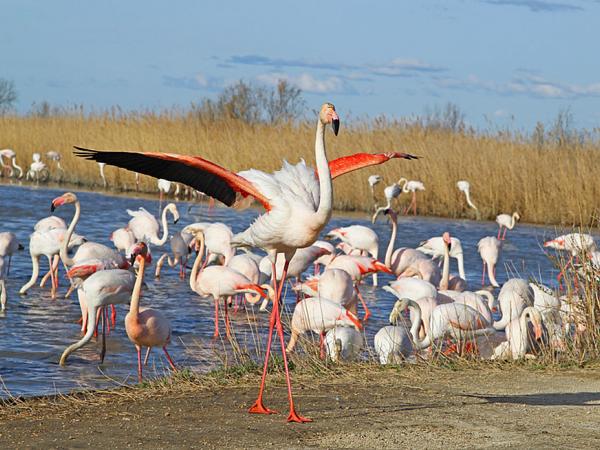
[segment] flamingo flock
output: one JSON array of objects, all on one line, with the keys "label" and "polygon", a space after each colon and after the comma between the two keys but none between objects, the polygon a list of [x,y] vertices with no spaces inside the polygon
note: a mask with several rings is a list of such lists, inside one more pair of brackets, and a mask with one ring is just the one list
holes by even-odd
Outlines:
[{"label": "flamingo flock", "polygon": [[[167,349],[174,329],[161,309],[141,307],[146,271],[156,254],[155,283],[160,283],[162,271],[177,267],[179,277],[199,299],[215,308],[213,339],[220,337],[224,319],[225,339],[234,338],[230,316],[240,308],[255,309],[257,314],[268,314],[263,370],[256,400],[247,410],[254,414],[274,414],[265,404],[265,390],[273,341],[277,339],[285,373],[289,408],[288,421],[301,423],[313,420],[300,414],[294,399],[288,361],[290,354],[311,345],[308,333],[319,335],[318,356],[346,362],[357,360],[368,346],[363,330],[372,326],[371,312],[361,290],[370,274],[375,289],[385,280],[383,289],[393,300],[388,325],[376,331],[372,345],[381,364],[398,364],[418,357],[429,358],[435,352],[499,359],[533,357],[546,349],[561,350],[568,335],[584,326],[571,318],[580,305],[569,303],[545,286],[513,277],[500,286],[495,275],[504,245],[508,245],[507,230],[513,230],[520,215],[498,215],[499,234],[482,238],[477,247],[482,263],[481,287],[467,279],[464,255],[469,249],[448,232],[423,240],[417,248],[395,247],[399,229],[396,199],[404,193],[411,193],[411,202],[403,212],[417,214],[417,192],[426,189],[421,181],[401,179],[384,189],[386,205],[378,205],[374,187],[383,180],[378,176],[368,177],[376,209],[371,219],[373,225],[382,217],[389,221],[389,239],[381,262],[378,233],[364,225],[328,228],[333,211],[333,179],[356,170],[394,160],[418,160],[414,155],[397,152],[372,154],[360,153],[329,160],[326,149],[326,129],[338,136],[341,121],[333,104],[325,103],[318,112],[315,142],[315,170],[302,161],[294,165],[284,161],[281,169],[269,174],[253,168],[236,173],[197,156],[152,152],[99,151],[77,147],[76,155],[98,163],[102,176],[107,165],[158,178],[161,195],[160,221],[146,209],[127,210],[131,220],[109,234],[114,248],[88,240],[75,232],[83,208],[76,194],[68,192],[51,200],[51,208],[75,208],[69,225],[55,215],[42,218],[33,228],[28,247],[32,263],[31,278],[18,292],[25,296],[40,278],[40,258],[45,255],[49,269],[42,282],[51,279],[51,298],[58,297],[60,264],[66,268],[69,284],[67,295],[76,291],[81,315],[80,337],[63,351],[58,363],[65,366],[72,354],[98,336],[102,341],[101,362],[105,357],[107,336],[117,323],[115,304],[130,305],[124,320],[125,331],[135,350],[139,382],[152,347],[161,348],[172,371],[179,370]],[[169,217],[174,225],[181,218],[175,202],[162,207],[162,199],[173,183],[204,194],[238,210],[257,202],[265,210],[244,230],[235,234],[227,224],[212,221],[189,223],[180,231],[169,232]],[[597,260],[593,238],[576,234],[549,240],[544,246],[572,253],[561,274],[580,266],[580,260]],[[23,247],[12,232],[0,233],[0,296],[3,311],[9,304],[5,287],[11,260]],[[290,337],[286,345],[283,316],[285,286],[289,284],[297,294],[289,324]],[[14,156],[2,153],[2,172],[14,177]],[[468,181],[456,184],[473,209]],[[47,155],[61,171],[59,154]],[[451,260],[457,260],[457,273],[451,273]],[[159,250],[167,244],[171,251]]]}]

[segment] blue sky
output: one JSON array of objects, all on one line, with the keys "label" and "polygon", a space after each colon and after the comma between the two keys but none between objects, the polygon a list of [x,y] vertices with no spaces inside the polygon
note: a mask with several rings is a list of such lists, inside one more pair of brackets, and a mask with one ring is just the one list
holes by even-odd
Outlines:
[{"label": "blue sky", "polygon": [[386,114],[398,117],[422,114],[428,109],[451,101],[460,107],[471,124],[486,127],[489,123],[531,129],[537,120],[549,123],[561,109],[570,108],[577,127],[600,127],[600,0],[529,0],[367,1],[195,1],[54,1],[0,0],[0,77],[15,80],[19,95],[18,111],[27,111],[33,102],[48,101],[57,105],[80,104],[101,109],[115,104],[127,109],[185,106],[206,96],[213,97],[225,86],[240,79],[271,85],[282,77],[302,88],[308,107],[316,108],[325,100],[334,102],[343,117]]}]

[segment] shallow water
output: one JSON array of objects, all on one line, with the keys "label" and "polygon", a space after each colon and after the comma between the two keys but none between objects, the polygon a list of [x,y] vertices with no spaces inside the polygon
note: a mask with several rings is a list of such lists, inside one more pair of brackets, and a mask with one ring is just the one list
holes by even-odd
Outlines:
[{"label": "shallow water", "polygon": [[[61,268],[59,296],[57,300],[50,299],[49,289],[31,288],[26,296],[19,296],[18,291],[31,275],[31,262],[27,248],[29,236],[36,221],[50,214],[50,201],[65,191],[56,189],[0,185],[0,231],[14,231],[26,249],[13,257],[8,282],[8,304],[5,312],[0,318],[0,373],[3,389],[0,396],[17,395],[28,396],[69,391],[81,388],[106,388],[137,381],[135,349],[125,334],[123,322],[127,306],[118,305],[117,327],[107,336],[107,353],[104,364],[99,365],[98,346],[94,340],[71,356],[66,367],[59,366],[58,361],[63,350],[79,338],[79,307],[75,294],[69,299],[62,298],[67,288],[67,281]],[[201,298],[191,291],[187,282],[180,281],[176,269],[171,269],[165,264],[160,281],[152,279],[153,267],[147,271],[147,285],[142,300],[143,305],[158,308],[171,320],[174,333],[169,349],[177,365],[197,371],[206,371],[221,363],[225,354],[223,341],[212,342],[213,322],[213,302]],[[400,217],[396,246],[416,247],[421,241],[446,231],[462,240],[468,281],[471,286],[480,286],[481,262],[475,246],[480,238],[497,233],[496,223],[432,218]],[[508,236],[497,272],[497,279],[501,283],[511,276],[533,277],[551,285],[556,272],[540,247],[543,240],[556,234],[554,227],[542,227],[519,224]],[[90,240],[113,246],[108,237],[113,230],[127,224],[129,217],[126,210],[142,206],[152,213],[158,213],[158,201],[146,198],[83,192],[76,192],[82,204],[82,216],[76,231]],[[257,329],[261,347],[266,334],[267,314],[244,313],[240,311],[233,319],[235,332],[242,348],[255,349]],[[394,298],[380,289],[374,290],[368,282],[363,291],[373,313],[366,330],[368,344],[372,346],[372,336],[385,324]],[[243,230],[259,212],[252,209],[240,212],[218,207],[208,219],[228,223],[235,232]],[[354,224],[371,225],[366,215],[335,215],[327,229]],[[144,374],[150,377],[161,375],[166,371],[166,363],[159,350],[154,350]],[[181,220],[172,230],[180,230],[189,223],[208,220],[206,216],[188,214],[188,203],[178,203]],[[389,225],[383,220],[373,226],[380,237],[380,255],[382,260],[389,238]],[[71,206],[64,206],[54,213],[69,222],[74,211]],[[168,243],[162,248],[153,248],[154,262],[168,247]],[[285,303],[293,306],[294,294],[288,290]],[[382,275],[379,283],[383,285],[392,278]],[[41,270],[44,274],[48,263],[41,260]],[[192,210],[206,213],[205,207]],[[452,259],[452,274],[457,270]]]}]

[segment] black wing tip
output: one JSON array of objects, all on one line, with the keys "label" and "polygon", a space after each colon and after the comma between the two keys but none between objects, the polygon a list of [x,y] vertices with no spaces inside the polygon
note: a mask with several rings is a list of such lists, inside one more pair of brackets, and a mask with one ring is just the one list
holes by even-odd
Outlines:
[{"label": "black wing tip", "polygon": [[99,152],[96,150],[89,149],[77,146],[73,146],[76,150],[72,153],[76,156],[84,158],[90,160],[95,160]]}]

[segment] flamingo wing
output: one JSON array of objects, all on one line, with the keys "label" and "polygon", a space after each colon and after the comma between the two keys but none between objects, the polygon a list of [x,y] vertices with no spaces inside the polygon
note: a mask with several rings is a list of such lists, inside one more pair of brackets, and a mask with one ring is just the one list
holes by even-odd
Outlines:
[{"label": "flamingo wing", "polygon": [[390,160],[391,159],[406,159],[410,160],[415,159],[419,159],[420,157],[405,153],[395,152],[394,152],[372,154],[366,153],[358,153],[351,155],[338,158],[329,162],[329,166],[332,179],[361,168],[381,164]]},{"label": "flamingo wing", "polygon": [[253,197],[263,205],[268,212],[271,208],[269,201],[250,181],[216,164],[197,156],[170,154],[172,153],[147,152],[101,151],[75,146],[75,155],[90,160],[115,166],[151,176],[185,184],[218,200],[228,206],[238,207],[244,198]]}]

